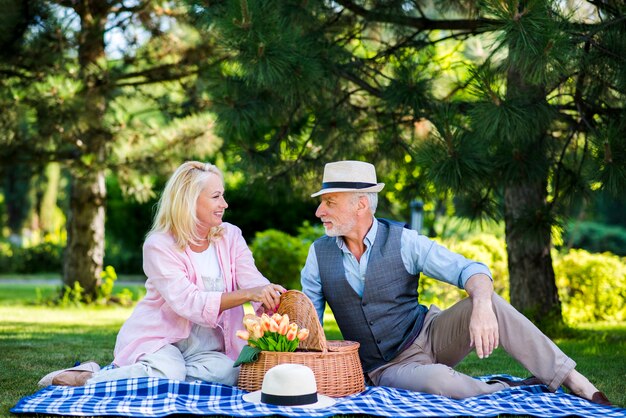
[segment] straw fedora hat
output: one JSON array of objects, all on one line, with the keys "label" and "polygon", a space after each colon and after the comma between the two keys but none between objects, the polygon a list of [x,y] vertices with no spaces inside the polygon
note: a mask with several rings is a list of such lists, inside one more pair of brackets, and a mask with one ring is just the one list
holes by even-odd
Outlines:
[{"label": "straw fedora hat", "polygon": [[243,400],[252,403],[262,403],[280,406],[284,406],[316,409],[329,407],[335,404],[335,400],[327,396],[318,394],[314,373],[309,367],[298,364],[284,363],[273,367],[268,370],[264,376],[261,390],[253,392],[243,395]]},{"label": "straw fedora hat", "polygon": [[377,180],[375,168],[372,164],[360,161],[340,161],[326,164],[324,170],[322,189],[310,196],[313,197],[328,193],[341,192],[380,192],[383,188],[385,183],[378,183]]}]

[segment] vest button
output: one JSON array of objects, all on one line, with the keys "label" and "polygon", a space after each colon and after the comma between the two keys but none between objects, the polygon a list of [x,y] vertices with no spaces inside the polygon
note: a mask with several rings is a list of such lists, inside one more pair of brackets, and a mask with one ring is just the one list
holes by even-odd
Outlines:
[{"label": "vest button", "polygon": [[367,303],[363,302],[362,305],[363,307],[367,305]]},{"label": "vest button", "polygon": [[374,325],[374,321],[370,321],[369,323],[370,325]]},{"label": "vest button", "polygon": [[381,339],[377,339],[377,343],[380,344],[381,343]]}]

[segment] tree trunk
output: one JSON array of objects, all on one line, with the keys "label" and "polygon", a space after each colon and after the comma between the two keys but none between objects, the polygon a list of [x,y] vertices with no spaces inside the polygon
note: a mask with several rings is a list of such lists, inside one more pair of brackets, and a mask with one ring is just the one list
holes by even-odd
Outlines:
[{"label": "tree trunk", "polygon": [[82,127],[82,138],[78,138],[81,157],[71,171],[72,181],[70,200],[70,214],[68,218],[68,241],[65,254],[63,282],[70,287],[77,281],[83,288],[85,296],[91,297],[95,296],[103,267],[105,230],[105,208],[106,196],[105,179],[106,145],[110,135],[107,131],[104,119],[107,105],[105,78],[101,69],[105,56],[104,34],[110,3],[98,0],[85,0],[75,3],[75,9],[81,20],[81,28],[79,36],[79,50],[80,76],[85,86],[81,94],[84,105],[84,112],[77,116],[77,124]]},{"label": "tree trunk", "polygon": [[[519,177],[506,183],[504,193],[504,213],[509,275],[511,304],[537,324],[562,323],[562,312],[557,290],[551,256],[551,222],[545,218],[549,215],[546,207],[548,172],[547,164],[538,164],[539,168],[534,169],[543,171],[528,173],[520,170]],[[528,106],[538,105],[545,102],[545,92],[542,86],[528,83],[513,64],[507,73],[507,100],[521,100]],[[514,153],[520,153],[515,158],[530,161],[540,161],[547,158],[546,133],[539,128],[539,132],[534,132],[532,138],[524,138],[523,141],[532,141],[533,147],[518,145],[513,141],[512,145]]]},{"label": "tree trunk", "polygon": [[[544,214],[543,208],[545,204],[546,188],[544,183],[527,181],[508,186],[505,190],[504,199],[504,212],[510,286],[510,300],[512,305],[536,323],[543,323],[562,320],[560,303],[557,290],[551,255],[551,232],[549,226],[532,228],[530,234],[525,226],[526,222],[520,224],[519,219],[523,217],[527,218],[529,212],[534,211],[539,219]],[[542,220],[538,219],[538,225],[547,225]]]},{"label": "tree trunk", "polygon": [[104,203],[106,196],[104,173],[101,169],[84,175],[73,175],[70,196],[70,212],[67,230],[68,235],[64,263],[64,284],[72,287],[77,281],[84,290],[84,294],[93,297],[100,281],[100,277],[103,267],[105,229],[104,231],[105,213]]}]

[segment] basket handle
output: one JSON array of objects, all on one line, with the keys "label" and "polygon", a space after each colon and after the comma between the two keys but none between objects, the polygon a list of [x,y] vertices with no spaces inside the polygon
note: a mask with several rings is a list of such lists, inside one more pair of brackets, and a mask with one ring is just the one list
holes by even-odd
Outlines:
[{"label": "basket handle", "polygon": [[303,327],[309,329],[309,337],[305,340],[300,342],[298,347],[303,350],[307,350],[327,352],[327,344],[324,332],[316,311],[310,299],[303,292],[296,290],[289,290],[281,295],[278,313],[282,315],[287,314],[292,322],[294,322],[301,328]]}]

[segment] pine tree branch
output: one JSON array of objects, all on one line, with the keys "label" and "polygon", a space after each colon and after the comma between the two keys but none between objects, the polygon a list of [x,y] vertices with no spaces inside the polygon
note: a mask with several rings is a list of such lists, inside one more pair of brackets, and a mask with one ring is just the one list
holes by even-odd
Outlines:
[{"label": "pine tree branch", "polygon": [[360,87],[364,90],[378,98],[382,97],[382,92],[369,84],[364,80],[360,79],[359,77],[352,73],[344,69],[334,69],[334,72],[339,76],[347,80],[352,82]]},{"label": "pine tree branch", "polygon": [[376,62],[381,58],[386,57],[393,55],[397,51],[403,48],[412,46],[414,40],[418,35],[422,33],[422,29],[416,31],[396,44],[392,45],[378,53],[368,60]]},{"label": "pine tree branch", "polygon": [[465,30],[471,33],[479,33],[493,30],[493,26],[502,22],[489,19],[452,19],[434,20],[423,17],[418,18],[409,16],[387,14],[370,10],[358,5],[351,1],[345,0],[337,0],[338,4],[369,21],[396,24],[407,27],[411,27],[422,30],[434,30],[438,29],[445,30]]},{"label": "pine tree branch", "polygon": [[183,79],[198,74],[200,70],[197,69],[193,70],[176,73],[174,72],[171,73],[167,73],[157,76],[146,77],[141,80],[137,81],[130,81],[118,83],[115,84],[116,87],[128,87],[130,86],[135,87],[145,85],[153,84],[162,82],[175,81]]},{"label": "pine tree branch", "polygon": [[556,167],[554,175],[555,178],[554,183],[554,189],[553,193],[554,197],[548,206],[549,211],[552,211],[558,199],[560,184],[561,173],[564,167],[563,162],[568,148],[572,140],[578,131],[579,130],[575,128],[570,130],[570,134],[566,140],[561,150],[561,152],[556,164]]},{"label": "pine tree branch", "polygon": [[[618,117],[626,111],[626,107],[611,107],[607,106],[605,102],[599,102],[594,106],[590,106],[588,102],[584,102],[584,107],[589,110],[588,114],[592,115],[594,114],[601,115],[609,117]],[[581,109],[578,104],[573,104],[557,105],[552,105],[552,107],[558,111],[567,111],[581,113]]]}]

